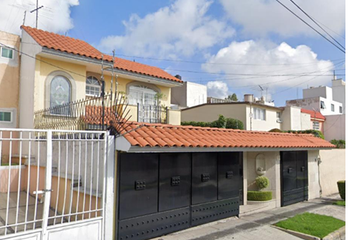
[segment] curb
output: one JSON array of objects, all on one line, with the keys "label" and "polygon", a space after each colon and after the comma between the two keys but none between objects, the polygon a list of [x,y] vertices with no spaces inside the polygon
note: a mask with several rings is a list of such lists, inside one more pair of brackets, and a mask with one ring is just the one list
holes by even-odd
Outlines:
[{"label": "curb", "polygon": [[345,238],[345,226],[343,226],[343,227],[331,233],[323,238],[323,240],[344,240]]},{"label": "curb", "polygon": [[[281,228],[274,225],[270,225],[273,227],[277,229],[285,232],[300,238],[307,240],[321,240],[321,238],[310,235],[303,233],[298,232],[287,229]],[[332,238],[330,239],[332,240]],[[330,240],[329,238],[328,240]]]}]

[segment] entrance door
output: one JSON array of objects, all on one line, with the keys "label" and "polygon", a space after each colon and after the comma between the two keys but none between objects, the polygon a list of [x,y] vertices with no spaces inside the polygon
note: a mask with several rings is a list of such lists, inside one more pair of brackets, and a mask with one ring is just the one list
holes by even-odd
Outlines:
[{"label": "entrance door", "polygon": [[308,156],[307,151],[291,151],[287,152],[281,152],[281,162],[282,182],[281,205],[285,206],[306,200],[308,199]]}]

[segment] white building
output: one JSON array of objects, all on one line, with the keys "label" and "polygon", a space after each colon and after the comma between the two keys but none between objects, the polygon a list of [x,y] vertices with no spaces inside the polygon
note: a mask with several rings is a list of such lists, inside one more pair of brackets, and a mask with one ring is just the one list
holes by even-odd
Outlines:
[{"label": "white building", "polygon": [[327,86],[311,87],[307,89],[303,89],[303,98],[301,99],[290,100],[286,101],[286,106],[298,106],[305,109],[317,111],[321,112],[321,114],[325,116],[343,114],[345,113],[345,82],[341,79],[334,79],[332,82],[332,88]]},{"label": "white building", "polygon": [[191,82],[184,82],[182,86],[179,87],[175,87],[171,89],[171,103],[174,104],[178,105],[183,108],[187,107],[191,107],[202,104],[207,103],[207,87],[204,85],[199,84]]}]

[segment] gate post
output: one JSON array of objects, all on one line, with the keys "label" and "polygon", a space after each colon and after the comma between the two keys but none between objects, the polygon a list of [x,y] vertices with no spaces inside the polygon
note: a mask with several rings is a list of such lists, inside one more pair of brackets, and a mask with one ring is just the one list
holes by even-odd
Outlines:
[{"label": "gate post", "polygon": [[47,233],[48,221],[50,205],[51,190],[52,172],[52,130],[48,130],[47,133],[47,145],[46,143],[47,151],[46,165],[45,178],[45,189],[43,189],[44,195],[43,213],[42,222],[42,231],[41,240],[46,240],[47,238]]},{"label": "gate post", "polygon": [[115,196],[114,180],[115,174],[115,138],[107,133],[107,153],[106,170],[105,168],[106,174],[106,178],[103,180],[106,181],[106,189],[104,189],[105,194],[106,194],[104,206],[104,212],[103,217],[104,215],[103,223],[104,221],[103,236],[103,240],[113,240],[114,236],[113,232],[114,230]]}]

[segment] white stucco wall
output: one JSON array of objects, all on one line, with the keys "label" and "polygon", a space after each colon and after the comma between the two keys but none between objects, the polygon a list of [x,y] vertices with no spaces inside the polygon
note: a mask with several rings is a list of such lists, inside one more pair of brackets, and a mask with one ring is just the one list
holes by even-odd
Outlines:
[{"label": "white stucco wall", "polygon": [[320,197],[320,191],[319,172],[319,168],[318,164],[319,156],[319,150],[310,150],[312,151],[308,151],[308,195],[309,199],[312,199]]},{"label": "white stucco wall", "polygon": [[321,158],[320,169],[320,179],[322,190],[322,196],[327,196],[333,194],[338,193],[337,181],[346,179],[346,173],[345,169],[346,165],[346,158],[345,149],[334,149],[330,150],[321,150],[319,154]]},{"label": "white stucco wall", "polygon": [[186,94],[187,99],[186,103],[188,108],[189,107],[190,107],[206,103],[207,101],[207,87],[204,85],[198,84],[191,82],[185,82],[186,86],[187,96]]},{"label": "white stucco wall", "polygon": [[328,141],[335,139],[338,140],[345,140],[346,138],[346,129],[345,125],[346,123],[345,119],[347,115],[343,114],[339,115],[326,116],[326,120],[324,123],[324,129],[323,131],[325,139]]}]

